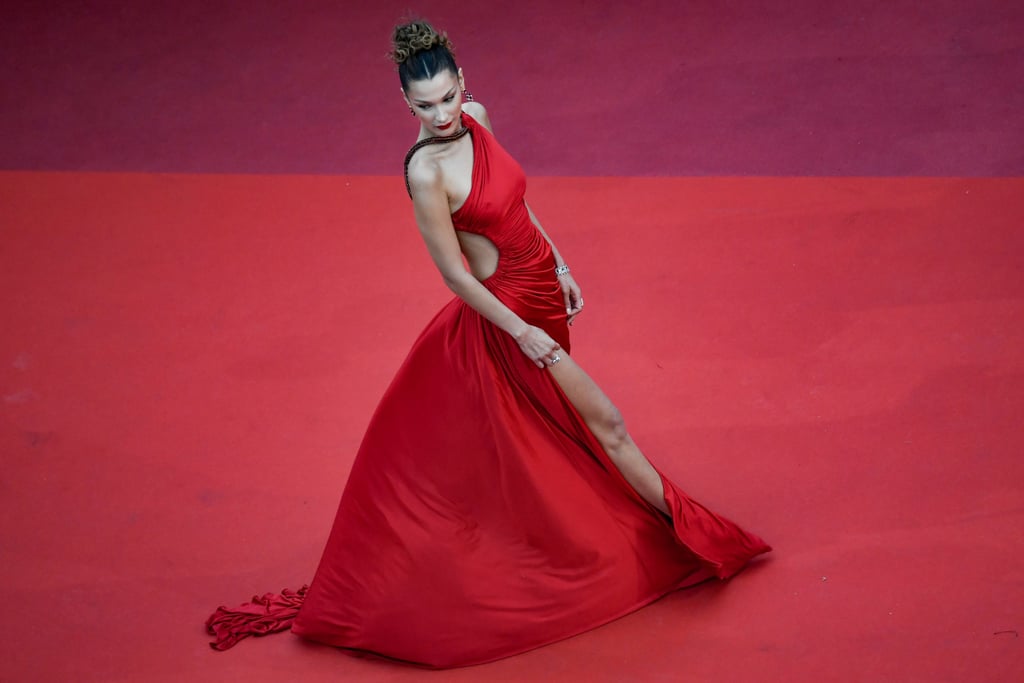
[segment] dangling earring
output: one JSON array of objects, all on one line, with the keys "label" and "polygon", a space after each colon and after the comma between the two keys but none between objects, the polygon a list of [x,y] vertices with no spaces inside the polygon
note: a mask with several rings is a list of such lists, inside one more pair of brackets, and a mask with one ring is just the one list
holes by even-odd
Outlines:
[{"label": "dangling earring", "polygon": [[473,102],[474,98],[470,91],[463,88],[462,93],[464,101]]}]

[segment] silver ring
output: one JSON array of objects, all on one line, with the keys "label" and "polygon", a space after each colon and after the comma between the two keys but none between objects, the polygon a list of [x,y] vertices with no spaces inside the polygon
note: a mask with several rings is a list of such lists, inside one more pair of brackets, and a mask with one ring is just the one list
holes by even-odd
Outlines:
[{"label": "silver ring", "polygon": [[557,354],[554,354],[550,359],[550,365],[552,366],[556,364],[561,361],[561,357]]}]

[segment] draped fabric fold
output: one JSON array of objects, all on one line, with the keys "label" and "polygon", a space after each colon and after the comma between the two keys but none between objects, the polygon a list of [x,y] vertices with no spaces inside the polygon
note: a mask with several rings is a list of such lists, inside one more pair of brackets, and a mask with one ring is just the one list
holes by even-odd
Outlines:
[{"label": "draped fabric fold", "polygon": [[243,639],[252,636],[262,636],[289,629],[301,606],[309,585],[305,585],[298,590],[284,589],[281,594],[267,593],[261,596],[255,595],[250,602],[231,608],[220,606],[206,621],[206,630],[216,638],[210,644],[213,649],[221,651],[229,649]]}]

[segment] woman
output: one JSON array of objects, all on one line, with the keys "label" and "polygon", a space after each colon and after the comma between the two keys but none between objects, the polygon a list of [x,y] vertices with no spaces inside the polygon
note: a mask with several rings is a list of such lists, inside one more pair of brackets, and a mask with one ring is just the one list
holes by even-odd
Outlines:
[{"label": "woman", "polygon": [[392,43],[406,105],[419,124],[419,139],[406,157],[406,182],[422,239],[444,280],[456,296],[423,331],[378,406],[353,465],[321,563],[309,590],[264,596],[234,611],[220,608],[207,623],[221,650],[243,637],[287,628],[308,639],[433,667],[463,666],[494,660],[577,634],[628,613],[675,589],[712,577],[727,578],[768,547],[762,540],[700,506],[659,473],[636,447],[614,405],[571,357],[568,329],[585,302],[568,266],[524,200],[525,178],[520,167],[493,138],[485,107],[470,100],[446,37],[420,21],[396,27]]}]

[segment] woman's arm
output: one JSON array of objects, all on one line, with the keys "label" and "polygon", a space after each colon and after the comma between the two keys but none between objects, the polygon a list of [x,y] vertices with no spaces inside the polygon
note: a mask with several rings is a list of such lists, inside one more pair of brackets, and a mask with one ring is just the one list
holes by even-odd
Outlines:
[{"label": "woman's arm", "polygon": [[[583,301],[581,290],[571,274],[567,273],[557,276],[561,287],[568,316],[568,324],[572,324],[577,315],[582,311]],[[551,239],[543,228],[530,207],[526,204],[527,210],[531,220],[541,234],[550,245],[557,267],[566,264]]]},{"label": "woman's arm", "polygon": [[532,209],[525,201],[524,203],[526,206],[530,219],[551,247],[555,260],[557,266],[565,265],[565,261],[564,261],[550,237],[546,232],[537,218]]},{"label": "woman's arm", "polygon": [[541,368],[545,367],[545,362],[560,346],[543,330],[527,323],[499,300],[465,269],[451,217],[448,199],[443,186],[440,168],[428,159],[414,159],[409,168],[409,181],[417,224],[428,250],[446,285],[467,304],[491,322],[514,337],[523,352]]}]

